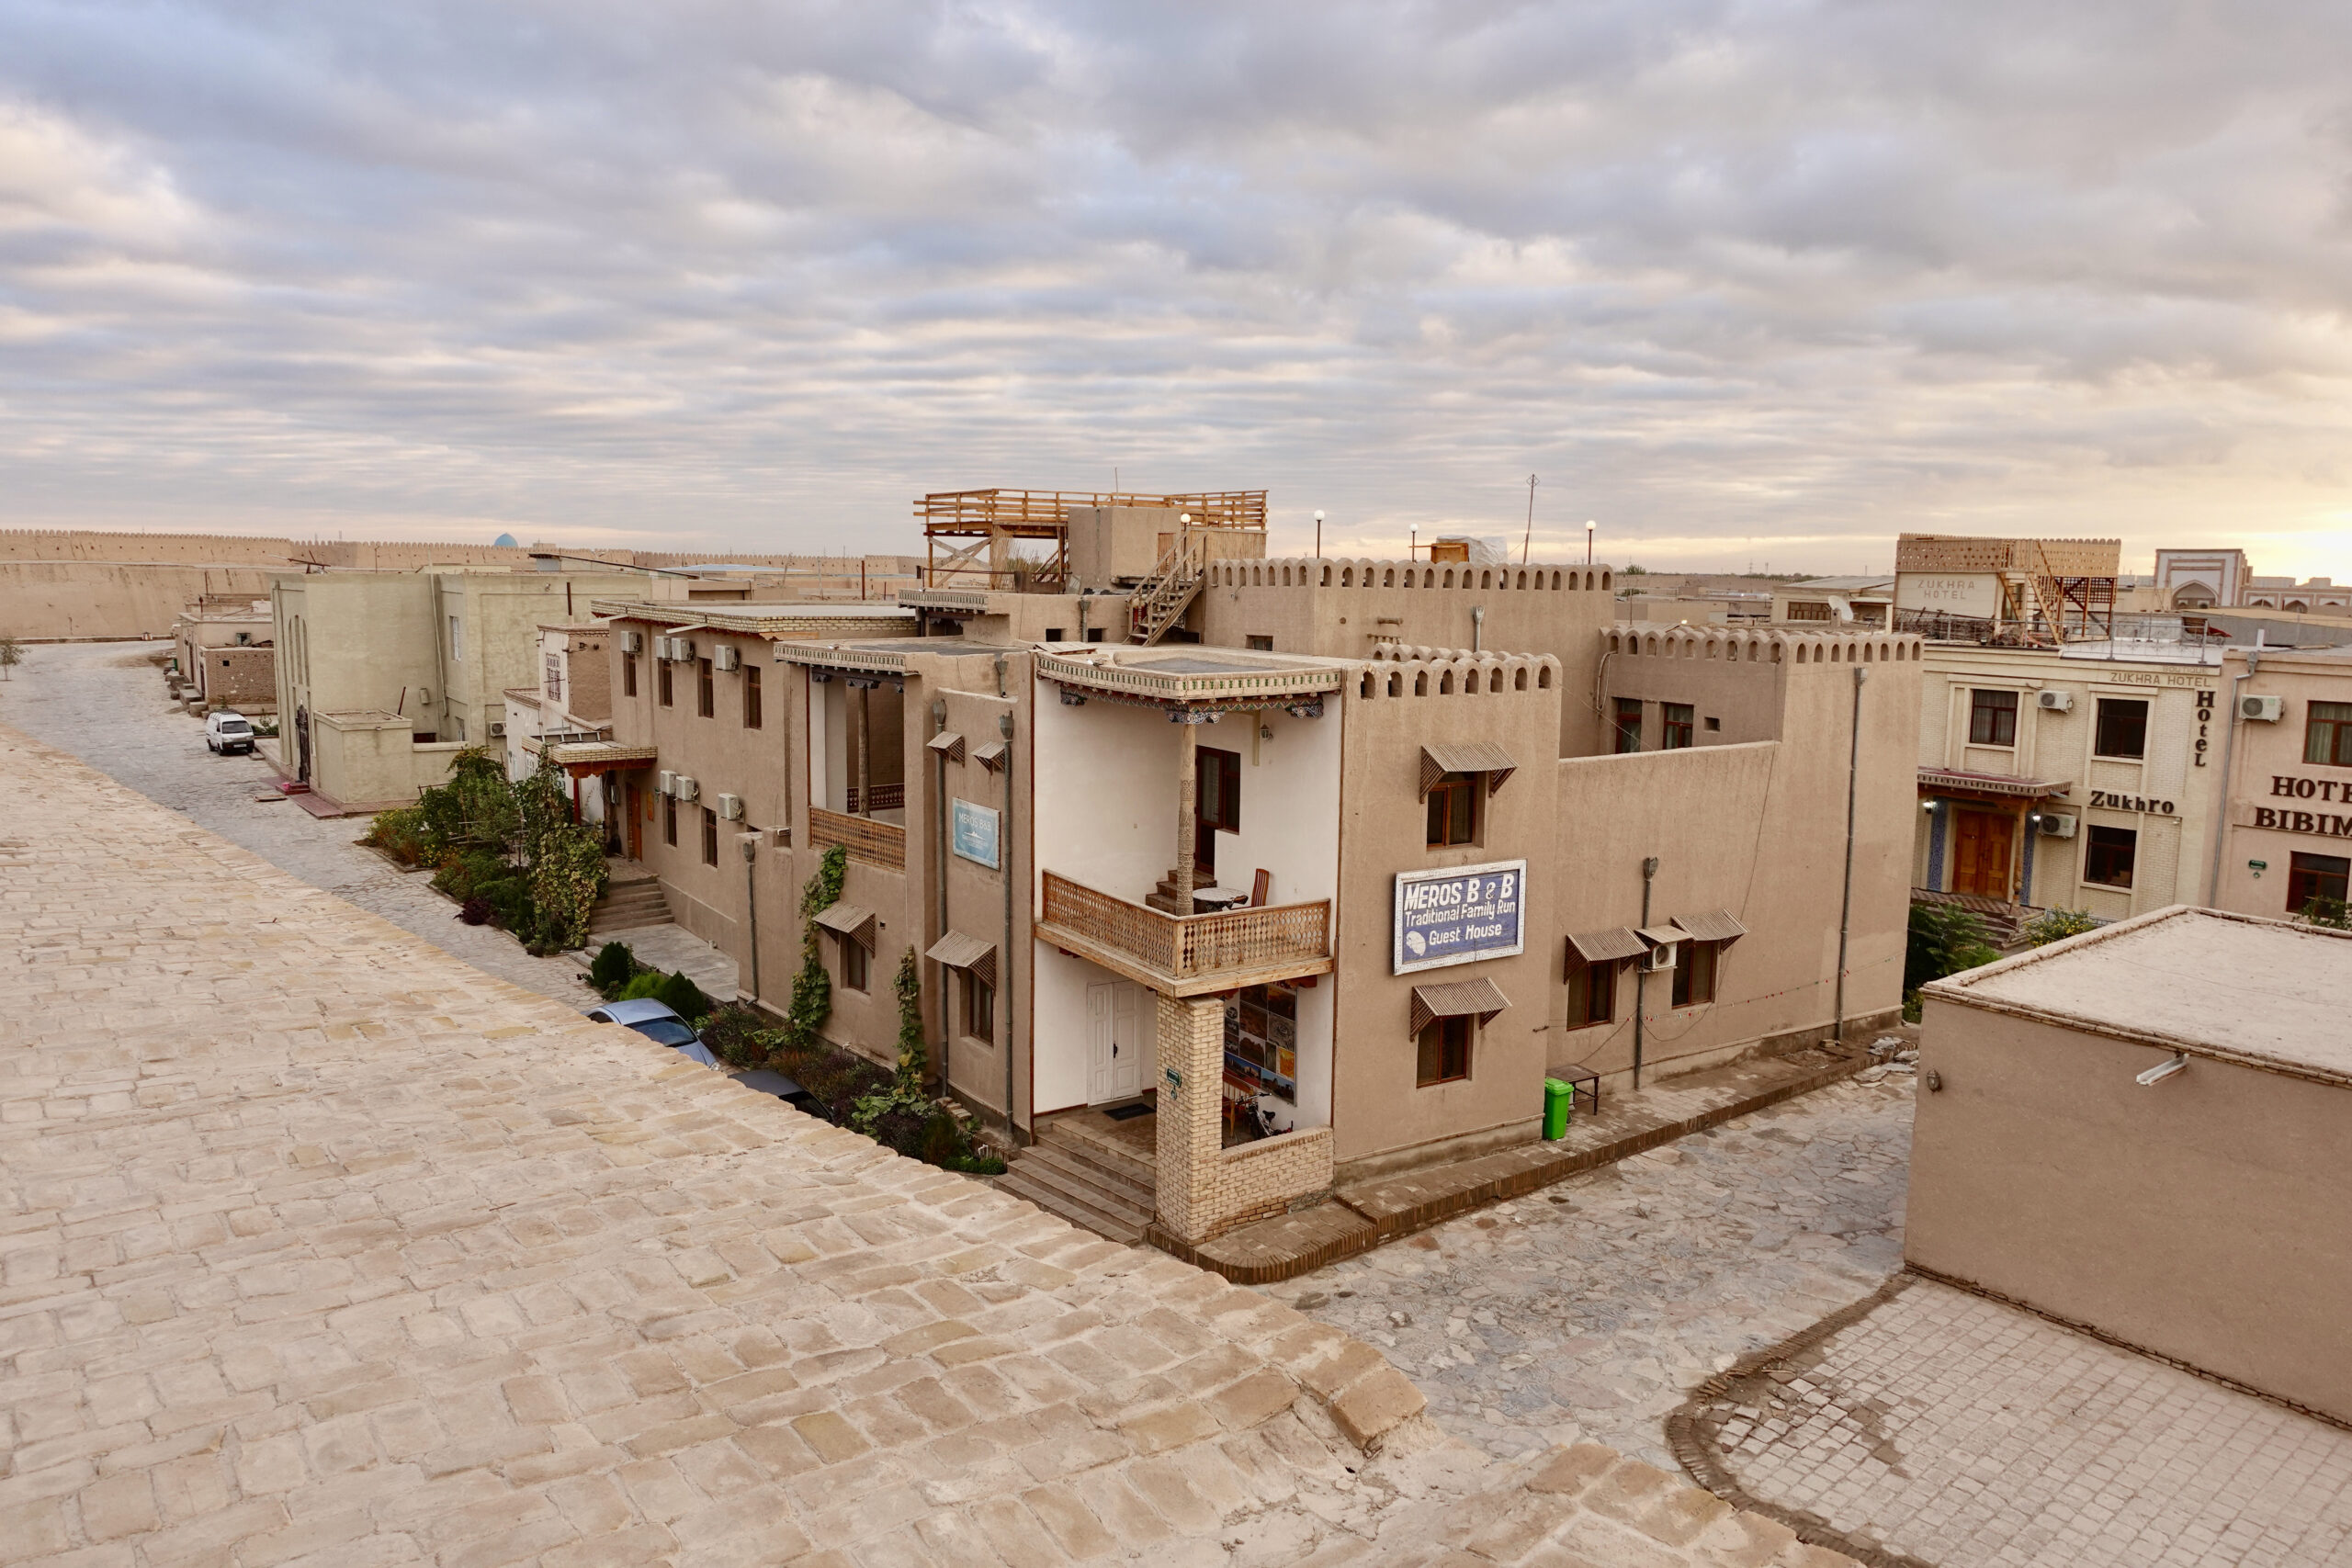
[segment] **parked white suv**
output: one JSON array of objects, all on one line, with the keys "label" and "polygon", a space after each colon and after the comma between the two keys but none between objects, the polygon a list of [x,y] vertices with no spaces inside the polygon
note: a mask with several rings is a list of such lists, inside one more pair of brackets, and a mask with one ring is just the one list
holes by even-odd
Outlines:
[{"label": "parked white suv", "polygon": [[226,709],[212,712],[206,720],[206,739],[209,749],[218,754],[251,753],[254,748],[255,737],[249,721],[241,714]]}]

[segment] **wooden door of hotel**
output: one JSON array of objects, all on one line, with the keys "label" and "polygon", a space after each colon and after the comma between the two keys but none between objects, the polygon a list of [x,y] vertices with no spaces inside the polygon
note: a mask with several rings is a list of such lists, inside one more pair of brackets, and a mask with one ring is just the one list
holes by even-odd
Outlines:
[{"label": "wooden door of hotel", "polygon": [[2004,900],[2010,898],[2010,873],[2015,819],[2007,814],[1962,809],[1955,812],[1951,891]]},{"label": "wooden door of hotel", "polygon": [[640,810],[640,790],[636,784],[625,785],[627,828],[626,841],[628,858],[633,861],[642,860],[641,830],[643,815]]}]

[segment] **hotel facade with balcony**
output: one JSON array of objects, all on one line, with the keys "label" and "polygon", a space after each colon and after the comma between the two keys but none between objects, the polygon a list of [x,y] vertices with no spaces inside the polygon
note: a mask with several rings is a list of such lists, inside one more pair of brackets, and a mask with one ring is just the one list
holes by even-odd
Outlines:
[{"label": "hotel facade with balcony", "polygon": [[[747,991],[780,1010],[800,954],[799,894],[831,845],[848,857],[842,898],[815,921],[834,989],[829,1039],[887,1062],[899,1034],[891,978],[911,951],[938,1083],[1025,1145],[1007,1182],[1104,1231],[1193,1245],[1362,1178],[1535,1139],[1546,1075],[1579,1074],[1604,1089],[1818,1041],[1835,1027],[1850,780],[1856,829],[1843,1002],[1850,1029],[1881,1023],[1900,1006],[1918,641],[1887,633],[1616,628],[1605,569],[1202,556],[1187,601],[1157,626],[1198,640],[1159,641],[1095,612],[1151,587],[1127,581],[992,608],[998,589],[908,593],[907,619],[827,635],[784,606],[734,606],[685,626],[683,606],[610,606],[621,631],[611,750],[574,764],[614,771],[634,853],[661,877],[679,920],[737,957]],[[993,642],[959,630],[986,615],[1047,616],[1065,640]]]}]

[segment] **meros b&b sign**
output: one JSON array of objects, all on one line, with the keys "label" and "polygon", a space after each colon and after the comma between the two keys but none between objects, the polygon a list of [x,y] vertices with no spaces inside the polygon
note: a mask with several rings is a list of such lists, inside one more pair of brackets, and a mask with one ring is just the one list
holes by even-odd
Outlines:
[{"label": "meros b&b sign", "polygon": [[1418,873],[1398,873],[1395,881],[1393,973],[1400,974],[1522,953],[1527,862],[1518,861]]}]

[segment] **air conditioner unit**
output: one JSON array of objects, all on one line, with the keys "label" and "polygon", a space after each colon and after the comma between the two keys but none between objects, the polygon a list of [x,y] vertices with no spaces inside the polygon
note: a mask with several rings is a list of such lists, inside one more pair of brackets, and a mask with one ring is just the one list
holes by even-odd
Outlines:
[{"label": "air conditioner unit", "polygon": [[1651,947],[1639,963],[1638,966],[1643,972],[1657,973],[1670,971],[1676,967],[1678,952],[1681,944],[1678,942],[1665,942]]},{"label": "air conditioner unit", "polygon": [[2038,827],[2041,835],[2059,839],[2071,839],[2076,835],[2078,819],[2075,816],[2044,813],[2040,816]]},{"label": "air conditioner unit", "polygon": [[506,724],[503,721],[492,721],[489,726],[489,734],[492,739],[503,738],[506,732]]},{"label": "air conditioner unit", "polygon": [[714,667],[720,671],[734,671],[740,668],[740,651],[735,646],[722,645],[714,649]]},{"label": "air conditioner unit", "polygon": [[2247,721],[2278,722],[2284,718],[2284,698],[2274,695],[2249,695],[2240,698],[2240,716]]},{"label": "air conditioner unit", "polygon": [[675,793],[676,774],[672,771],[664,770],[658,773],[656,794],[664,796],[673,796]]},{"label": "air conditioner unit", "polygon": [[2043,690],[2037,694],[2037,706],[2041,710],[2064,713],[2072,711],[2074,705],[2074,695],[2070,691],[2057,690]]},{"label": "air conditioner unit", "polygon": [[681,802],[692,803],[698,799],[698,782],[691,776],[680,774],[674,776],[674,794]]},{"label": "air conditioner unit", "polygon": [[674,637],[671,639],[673,660],[680,662],[692,662],[695,657],[695,645],[692,638]]},{"label": "air conditioner unit", "polygon": [[621,649],[624,653],[631,656],[640,654],[643,649],[643,637],[640,632],[633,630],[626,630],[621,633]]},{"label": "air conditioner unit", "polygon": [[745,812],[741,796],[723,793],[718,796],[718,815],[723,819],[732,821],[741,820]]}]

